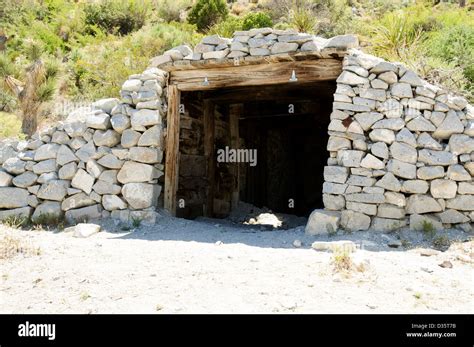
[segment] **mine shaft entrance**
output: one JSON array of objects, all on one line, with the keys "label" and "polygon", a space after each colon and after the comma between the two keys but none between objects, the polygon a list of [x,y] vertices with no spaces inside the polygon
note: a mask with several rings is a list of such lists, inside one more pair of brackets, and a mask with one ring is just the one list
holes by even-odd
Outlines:
[{"label": "mine shaft entrance", "polygon": [[[327,163],[328,153],[326,149],[328,137],[328,127],[336,85],[335,80],[340,69],[339,64],[331,73],[332,77],[304,79],[308,70],[296,71],[297,82],[290,82],[291,70],[280,84],[265,80],[260,83],[224,83],[222,79],[218,87],[206,88],[214,82],[212,73],[197,84],[196,70],[191,72],[195,87],[188,80],[176,82],[168,87],[169,98],[167,123],[164,206],[178,217],[193,218],[198,216],[227,217],[240,201],[259,207],[265,207],[277,212],[306,217],[314,208],[323,208],[322,199],[323,169]],[[172,71],[170,81],[174,82]]]}]

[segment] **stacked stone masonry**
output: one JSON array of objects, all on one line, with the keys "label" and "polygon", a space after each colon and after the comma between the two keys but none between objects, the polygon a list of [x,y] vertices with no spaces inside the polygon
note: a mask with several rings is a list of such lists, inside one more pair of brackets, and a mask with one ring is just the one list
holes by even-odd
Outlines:
[{"label": "stacked stone masonry", "polygon": [[104,99],[93,103],[91,108],[79,109],[71,113],[66,121],[36,134],[29,141],[5,141],[0,146],[0,220],[12,216],[38,219],[42,215],[65,216],[68,223],[109,216],[125,221],[135,218],[154,224],[162,188],[164,135],[166,128],[166,89],[169,67],[223,61],[260,59],[258,57],[310,54],[320,58],[342,58],[342,74],[337,78],[327,146],[329,158],[324,171],[323,199],[325,210],[314,210],[306,229],[312,234],[342,228],[351,231],[371,229],[386,231],[407,227],[420,230],[428,224],[437,229],[455,226],[471,231],[474,217],[474,107],[461,97],[450,94],[442,88],[428,83],[400,64],[387,62],[359,51],[357,36],[347,35],[326,39],[294,31],[265,28],[235,32],[232,39],[222,38],[217,35],[206,37],[193,49],[186,45],[178,46],[151,60],[149,68],[141,74],[133,75],[123,84],[119,99]]}]

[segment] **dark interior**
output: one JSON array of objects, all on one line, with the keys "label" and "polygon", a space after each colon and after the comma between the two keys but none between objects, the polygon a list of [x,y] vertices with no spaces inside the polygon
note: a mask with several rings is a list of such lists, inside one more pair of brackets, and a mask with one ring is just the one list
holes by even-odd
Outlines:
[{"label": "dark interior", "polygon": [[[226,217],[232,208],[232,193],[238,191],[239,200],[261,207],[266,207],[275,212],[306,216],[314,209],[323,207],[322,202],[323,169],[327,162],[328,153],[326,149],[328,137],[327,131],[332,107],[332,97],[336,86],[334,82],[310,83],[312,84],[290,83],[284,85],[232,88],[211,91],[187,92],[182,93],[181,99],[185,112],[181,115],[179,183],[177,197],[186,203],[177,212],[178,216],[192,218],[204,214],[209,183],[214,180],[213,217]],[[217,162],[217,151],[231,145],[229,114],[238,110],[238,125],[239,149],[257,149],[257,165],[253,167],[246,163]],[[203,110],[204,100],[210,100],[213,106],[215,121],[214,162],[215,168],[213,177],[209,177],[207,170],[207,159],[204,155]]]}]

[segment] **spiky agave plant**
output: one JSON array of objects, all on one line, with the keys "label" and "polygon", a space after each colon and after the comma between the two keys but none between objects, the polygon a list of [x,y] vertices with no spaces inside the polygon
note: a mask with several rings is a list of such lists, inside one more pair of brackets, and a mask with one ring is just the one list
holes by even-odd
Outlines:
[{"label": "spiky agave plant", "polygon": [[51,60],[44,60],[41,56],[41,51],[37,45],[32,44],[26,54],[32,63],[20,75],[15,71],[15,67],[5,54],[0,54],[0,79],[2,80],[3,88],[7,90],[17,98],[19,107],[22,115],[22,132],[29,137],[32,136],[37,129],[38,123],[38,119],[41,109],[45,102],[50,101],[54,96],[58,80],[59,70],[58,66]]}]

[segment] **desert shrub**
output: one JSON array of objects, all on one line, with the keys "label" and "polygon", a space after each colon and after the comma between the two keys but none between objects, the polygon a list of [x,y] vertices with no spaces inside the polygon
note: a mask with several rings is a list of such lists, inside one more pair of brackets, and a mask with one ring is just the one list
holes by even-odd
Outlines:
[{"label": "desert shrub", "polygon": [[315,17],[311,10],[303,8],[296,8],[292,10],[290,17],[290,24],[296,29],[300,32],[312,33],[317,22]]},{"label": "desert shrub", "polygon": [[110,33],[118,33],[122,35],[128,34],[141,28],[145,23],[146,16],[148,11],[148,3],[141,1],[125,1],[119,2],[108,0],[106,0],[101,2],[88,4],[85,8],[85,22],[87,25],[99,27]]},{"label": "desert shrub", "polygon": [[251,12],[246,15],[243,20],[242,27],[243,30],[248,30],[253,28],[257,28],[272,27],[273,23],[272,19],[271,18],[267,13],[261,12]]},{"label": "desert shrub", "polygon": [[185,10],[191,6],[192,2],[191,0],[162,0],[159,5],[158,10],[158,16],[168,23],[173,21],[177,22],[182,20],[182,14]]},{"label": "desert shrub", "polygon": [[232,37],[232,36],[234,32],[239,30],[243,30],[243,19],[236,16],[230,15],[224,20],[216,24],[209,29],[208,33],[211,34],[218,34],[223,37]]},{"label": "desert shrub", "polygon": [[188,15],[188,19],[189,23],[196,25],[198,30],[202,32],[210,28],[215,24],[225,19],[228,15],[228,10],[226,2],[223,0],[198,0]]}]

